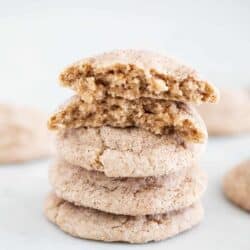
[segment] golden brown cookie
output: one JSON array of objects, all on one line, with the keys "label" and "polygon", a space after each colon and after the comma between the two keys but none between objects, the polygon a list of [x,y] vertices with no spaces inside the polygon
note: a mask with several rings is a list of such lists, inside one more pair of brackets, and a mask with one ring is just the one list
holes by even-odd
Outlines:
[{"label": "golden brown cookie", "polygon": [[206,127],[196,110],[186,104],[179,102],[160,100],[153,100],[149,98],[136,99],[131,101],[119,98],[108,97],[101,102],[87,103],[81,100],[79,96],[73,96],[69,101],[59,108],[59,110],[50,117],[48,124],[49,128],[58,130],[70,128],[89,127],[100,127],[106,125],[114,127],[126,128],[127,127],[139,127],[155,134],[174,134],[183,138],[189,141],[198,142],[202,142],[206,141],[207,135]]},{"label": "golden brown cookie", "polygon": [[197,203],[180,211],[176,211],[165,214],[142,216],[133,217],[133,216],[116,215],[99,211],[94,209],[76,206],[55,196],[53,193],[47,199],[45,205],[45,214],[49,220],[55,224],[67,233],[73,236],[81,238],[111,242],[118,241],[116,242],[144,243],[152,241],[160,241],[176,235],[197,225],[203,219],[203,209],[200,203]]},{"label": "golden brown cookie", "polygon": [[216,102],[218,98],[218,93],[215,87],[211,84],[204,80],[200,79],[199,75],[191,68],[183,64],[172,58],[148,51],[132,50],[117,50],[84,59],[70,66],[63,71],[60,76],[60,81],[63,86],[70,87],[78,93],[84,101],[89,103],[96,100],[104,100],[107,96],[120,97],[131,100],[137,99],[143,97],[157,99],[174,100],[193,103]]}]

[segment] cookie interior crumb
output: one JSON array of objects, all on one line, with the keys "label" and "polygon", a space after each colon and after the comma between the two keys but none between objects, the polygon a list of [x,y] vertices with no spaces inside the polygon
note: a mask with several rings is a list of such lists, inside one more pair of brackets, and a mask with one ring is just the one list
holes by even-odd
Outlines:
[{"label": "cookie interior crumb", "polygon": [[116,98],[108,97],[99,102],[89,103],[85,102],[78,96],[73,96],[66,104],[59,109],[59,111],[52,115],[48,123],[49,129],[59,129],[85,127],[100,127],[105,125],[110,126],[123,128],[128,127],[139,127],[156,134],[176,134],[189,141],[200,142],[204,142],[207,136],[205,126],[197,113],[189,106],[183,103],[179,102],[160,100],[154,100],[150,98],[142,98],[130,101],[122,98]]},{"label": "cookie interior crumb", "polygon": [[102,100],[108,96],[121,97],[131,100],[137,99],[143,97],[149,97],[157,99],[174,100],[188,102],[196,104],[206,102],[215,103],[218,99],[218,93],[214,86],[207,82],[200,79],[195,71],[188,67],[181,64],[170,58],[144,51],[116,51],[108,53],[92,58],[88,58],[67,68],[61,73],[59,78],[62,85],[71,88],[78,93],[85,102],[92,102],[95,100]]}]

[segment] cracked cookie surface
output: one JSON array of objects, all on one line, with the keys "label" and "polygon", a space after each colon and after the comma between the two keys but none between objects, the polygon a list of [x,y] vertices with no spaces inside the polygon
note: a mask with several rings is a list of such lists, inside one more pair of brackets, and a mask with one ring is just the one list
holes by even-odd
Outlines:
[{"label": "cracked cookie surface", "polygon": [[143,97],[148,97],[156,99],[174,100],[193,103],[199,103],[208,102],[212,103],[218,101],[218,91],[212,84],[200,78],[196,71],[172,58],[148,51],[132,50],[119,50],[102,54],[79,61],[65,69],[60,75],[60,81],[63,86],[69,87],[78,93],[84,101],[89,103],[95,100],[104,100],[107,96],[120,97],[131,100],[137,99]]},{"label": "cracked cookie surface", "polygon": [[176,172],[191,166],[195,161],[196,163],[205,148],[205,144],[198,144],[185,142],[179,137],[174,135],[170,136],[157,136],[145,130],[137,128],[127,128],[123,129],[104,126],[99,128],[88,128],[68,129],[60,131],[56,134],[56,146],[57,154],[71,164],[77,165],[89,170],[94,170],[102,172],[107,176],[112,177],[133,177],[160,176]]},{"label": "cracked cookie surface", "polygon": [[203,209],[200,203],[197,203],[183,210],[159,215],[138,216],[136,217],[131,216],[115,215],[88,208],[76,206],[59,198],[55,194],[50,194],[45,203],[45,214],[49,220],[59,226],[62,230],[75,237],[96,240],[112,242],[113,241],[117,241],[135,243],[143,243],[151,241],[157,241],[172,237],[182,232],[191,228],[200,222],[203,217]]},{"label": "cracked cookie surface", "polygon": [[207,137],[207,133],[205,125],[199,114],[192,107],[180,102],[167,101],[163,100],[155,100],[148,98],[144,98],[130,101],[125,99],[108,97],[101,102],[87,103],[81,100],[79,96],[74,96],[58,109],[49,119],[48,125],[50,129],[59,130],[70,128],[87,127],[99,127],[107,125],[109,126],[122,128],[131,127],[139,127],[158,135],[169,134],[175,134],[183,138],[188,141],[199,142],[204,142]]},{"label": "cracked cookie surface", "polygon": [[0,143],[0,163],[4,164],[24,162],[30,160],[36,159],[42,157],[49,156],[52,152],[52,145],[50,136],[48,131],[46,127],[46,115],[37,110],[27,107],[23,107],[12,105],[4,104],[0,104],[0,134],[1,138]]},{"label": "cracked cookie surface", "polygon": [[99,172],[93,171],[88,171],[80,167],[69,164],[61,160],[57,160],[50,169],[49,174],[49,178],[55,192],[58,196],[77,205],[94,208],[99,210],[116,214],[138,215],[155,214],[162,213],[185,208],[196,202],[200,199],[206,188],[207,182],[207,178],[203,170],[196,166],[191,167],[187,170],[166,176],[157,177],[135,178],[110,178]]},{"label": "cracked cookie surface", "polygon": [[238,206],[245,210],[250,212],[250,160],[248,160],[241,163],[229,171],[225,176],[223,182],[223,187],[224,193],[229,200],[234,203]]}]

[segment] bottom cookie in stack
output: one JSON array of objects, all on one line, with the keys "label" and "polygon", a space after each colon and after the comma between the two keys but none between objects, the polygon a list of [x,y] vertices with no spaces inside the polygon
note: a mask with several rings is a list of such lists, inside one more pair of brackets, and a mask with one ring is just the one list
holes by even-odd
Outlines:
[{"label": "bottom cookie in stack", "polygon": [[77,206],[62,199],[57,197],[55,194],[50,194],[46,200],[45,209],[45,213],[49,220],[56,224],[64,231],[73,236],[88,239],[107,241],[111,242],[112,241],[136,243],[143,243],[151,241],[157,241],[165,239],[187,230],[200,222],[203,216],[203,208],[199,202],[194,204],[187,208],[177,211],[173,211],[168,213],[155,215],[138,216],[116,215],[89,208]]},{"label": "bottom cookie in stack", "polygon": [[175,235],[192,227],[200,222],[203,214],[203,210],[199,201],[206,187],[207,181],[206,176],[201,168],[194,166],[172,174],[159,177],[129,178],[111,178],[104,175],[103,173],[95,171],[89,171],[81,167],[70,164],[59,158],[53,165],[49,173],[50,181],[56,194],[50,195],[46,203],[45,209],[45,213],[49,219],[71,235],[83,238],[108,241],[122,241],[134,243],[142,243],[150,241],[158,241]]}]

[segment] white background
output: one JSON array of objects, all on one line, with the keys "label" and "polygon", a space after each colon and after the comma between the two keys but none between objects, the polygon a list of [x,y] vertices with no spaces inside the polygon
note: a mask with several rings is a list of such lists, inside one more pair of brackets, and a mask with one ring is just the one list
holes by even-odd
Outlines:
[{"label": "white background", "polygon": [[[0,0],[0,101],[34,105],[48,112],[52,111],[72,93],[68,90],[60,88],[57,83],[58,73],[67,65],[82,57],[107,50],[122,48],[143,48],[160,51],[176,56],[189,63],[205,76],[219,86],[240,87],[250,85],[250,70],[249,66],[250,50],[250,1],[165,1],[161,0],[147,1],[100,1],[9,1]],[[211,139],[208,145],[208,149],[202,161],[202,165],[208,173],[210,181],[204,200],[206,216],[202,224],[195,229],[170,240],[159,243],[139,246],[114,245],[74,239],[64,234],[45,220],[41,212],[44,197],[49,188],[47,181],[47,170],[48,162],[36,162],[19,166],[3,166],[0,170],[0,250],[19,249],[107,249],[113,247],[124,249],[130,248],[181,249],[250,249],[250,218],[248,214],[234,207],[224,199],[221,190],[221,179],[225,172],[236,163],[249,156],[250,137],[242,136],[234,138]]]}]

